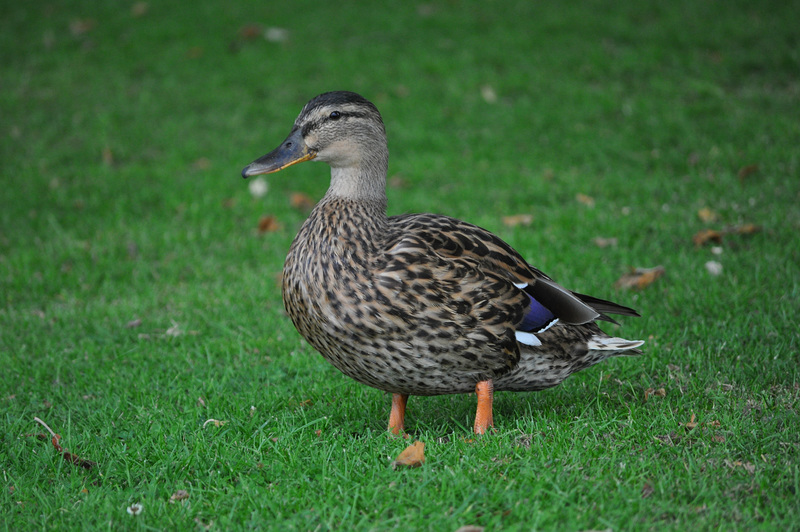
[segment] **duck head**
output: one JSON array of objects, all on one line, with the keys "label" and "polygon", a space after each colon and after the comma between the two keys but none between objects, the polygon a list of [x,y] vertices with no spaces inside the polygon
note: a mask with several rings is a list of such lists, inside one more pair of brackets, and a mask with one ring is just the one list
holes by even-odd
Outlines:
[{"label": "duck head", "polygon": [[388,167],[388,152],[385,129],[380,113],[372,103],[356,93],[344,91],[323,93],[307,103],[298,116],[289,135],[278,147],[250,164],[241,171],[244,178],[261,174],[274,173],[294,164],[310,160],[327,162],[331,168],[331,192],[342,192],[346,195],[371,191],[380,195],[385,194],[385,180]]}]

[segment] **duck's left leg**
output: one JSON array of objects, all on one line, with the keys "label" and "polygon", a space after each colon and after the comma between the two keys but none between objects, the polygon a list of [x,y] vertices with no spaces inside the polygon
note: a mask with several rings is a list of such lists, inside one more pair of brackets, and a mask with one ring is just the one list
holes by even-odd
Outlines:
[{"label": "duck's left leg", "polygon": [[404,418],[406,406],[408,398],[408,394],[395,394],[392,395],[392,403],[388,429],[394,434],[400,434],[404,429]]},{"label": "duck's left leg", "polygon": [[484,434],[489,427],[494,427],[493,422],[492,406],[493,398],[493,380],[489,380],[481,381],[476,384],[477,406],[474,428],[475,434]]}]

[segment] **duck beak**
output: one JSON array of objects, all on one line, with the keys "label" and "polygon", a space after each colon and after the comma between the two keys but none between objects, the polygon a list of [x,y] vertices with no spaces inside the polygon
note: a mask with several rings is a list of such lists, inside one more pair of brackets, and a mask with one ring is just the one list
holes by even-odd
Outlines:
[{"label": "duck beak", "polygon": [[302,133],[300,129],[295,129],[279,147],[267,154],[257,159],[242,170],[242,178],[258,175],[277,172],[292,165],[312,159],[316,156],[316,152],[312,150],[307,146],[302,137]]}]

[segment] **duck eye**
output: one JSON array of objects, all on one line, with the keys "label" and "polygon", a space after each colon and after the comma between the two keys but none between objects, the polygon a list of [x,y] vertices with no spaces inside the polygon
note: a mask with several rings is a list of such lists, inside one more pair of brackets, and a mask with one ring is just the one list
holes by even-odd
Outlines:
[{"label": "duck eye", "polygon": [[342,116],[341,112],[337,111],[334,111],[330,113],[329,118],[332,120],[338,120]]}]

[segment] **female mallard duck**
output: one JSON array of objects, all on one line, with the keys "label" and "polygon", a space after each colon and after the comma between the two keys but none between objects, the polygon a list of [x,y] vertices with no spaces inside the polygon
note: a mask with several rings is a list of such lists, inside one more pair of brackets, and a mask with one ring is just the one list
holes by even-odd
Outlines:
[{"label": "female mallard duck", "polygon": [[641,353],[636,348],[644,342],[607,336],[594,321],[613,321],[605,314],[638,315],[632,308],[569,291],[526,262],[514,249],[489,231],[454,218],[432,214],[412,214],[387,217],[385,185],[388,166],[388,151],[384,124],[375,105],[353,92],[329,92],[312,99],[302,110],[286,140],[279,147],[244,168],[243,177],[276,172],[294,164],[312,159],[327,162],[331,168],[330,187],[303,225],[290,248],[283,271],[283,297],[286,310],[299,333],[341,372],[357,381],[393,394],[389,427],[395,434],[403,430],[407,396],[476,392],[478,401],[474,432],[482,435],[492,425],[493,390],[530,391],[553,387],[573,373],[612,356]]}]

